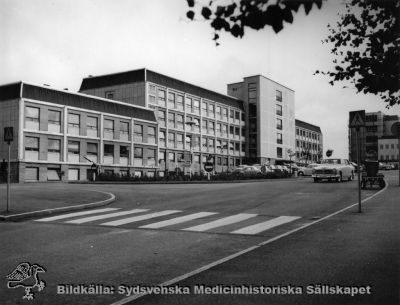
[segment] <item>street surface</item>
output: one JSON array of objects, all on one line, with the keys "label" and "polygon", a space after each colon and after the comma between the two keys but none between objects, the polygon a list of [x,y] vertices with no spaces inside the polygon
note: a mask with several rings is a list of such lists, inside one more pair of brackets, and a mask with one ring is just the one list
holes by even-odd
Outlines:
[{"label": "street surface", "polygon": [[[393,268],[390,264],[395,254],[369,248],[357,250],[357,244],[343,240],[343,230],[346,236],[352,236],[351,222],[380,209],[375,207],[363,206],[363,214],[357,214],[357,205],[325,221],[324,217],[347,207],[357,202],[357,182],[329,183],[315,183],[309,178],[260,181],[248,183],[204,184],[105,185],[65,184],[65,190],[98,190],[115,194],[117,199],[113,204],[94,209],[33,218],[18,222],[2,222],[0,234],[2,244],[0,255],[2,260],[0,285],[1,304],[85,304],[109,304],[120,301],[122,305],[130,300],[117,290],[119,286],[158,285],[182,276],[182,281],[175,280],[173,284],[192,286],[198,284],[216,285],[220,284],[239,285],[291,285],[305,286],[309,284],[371,285],[371,274],[363,272],[363,264],[376,264],[388,270],[383,291],[390,297],[390,290],[394,284],[398,286],[398,277],[393,277]],[[242,304],[263,304],[269,300],[273,304],[343,304],[343,299],[332,297],[325,303],[323,297],[311,298],[303,294],[298,300],[290,296],[243,296],[220,295],[216,296],[146,296],[134,300],[132,304],[233,304],[235,299]],[[47,272],[38,274],[46,283],[44,290],[36,293],[33,301],[22,300],[24,288],[8,289],[6,275],[13,271],[20,262],[36,263],[45,268]],[[91,295],[57,294],[57,286],[69,284],[76,286],[80,284],[115,288],[115,293]],[[321,268],[322,263],[335,261],[336,252],[348,250],[361,258],[356,275],[348,274],[347,282],[343,282],[348,268],[357,262],[352,256],[338,259],[338,265]],[[390,219],[399,215],[397,205],[386,219],[390,230]],[[366,198],[376,193],[377,189],[362,191],[362,197]],[[354,304],[367,304],[363,298],[353,297]],[[45,184],[36,184],[29,187],[44,188]],[[321,257],[321,251],[328,251],[328,257]],[[374,274],[375,278],[385,278],[383,274]],[[197,269],[207,266],[202,273]],[[274,237],[283,237],[272,242]],[[253,245],[255,250],[247,252]],[[319,267],[313,268],[311,261]],[[242,256],[236,254],[245,251]]]}]

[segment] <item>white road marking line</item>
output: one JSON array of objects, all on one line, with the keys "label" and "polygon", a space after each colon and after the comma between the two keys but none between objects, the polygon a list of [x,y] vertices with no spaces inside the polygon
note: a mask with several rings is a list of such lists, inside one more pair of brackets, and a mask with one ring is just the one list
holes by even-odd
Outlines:
[{"label": "white road marking line", "polygon": [[254,235],[272,228],[295,220],[300,218],[301,217],[287,216],[282,216],[263,222],[259,223],[249,226],[230,232],[232,234],[243,234]]},{"label": "white road marking line", "polygon": [[133,209],[133,210],[118,212],[107,214],[103,215],[93,216],[83,218],[75,219],[77,220],[66,221],[66,223],[79,224],[80,224],[97,220],[110,218],[114,217],[127,215],[137,213],[143,212],[147,212],[149,210],[147,209]]},{"label": "white road marking line", "polygon": [[[318,223],[330,218],[354,207],[358,205],[358,201],[357,203],[351,205],[328,215],[317,220],[299,227],[255,245],[210,263],[199,268],[159,284],[158,286],[162,287],[166,287],[177,283],[181,281],[208,270],[214,267],[222,264],[243,255],[275,241],[283,238]],[[112,305],[123,305],[127,303],[140,298],[149,294],[149,293],[145,292],[129,296],[111,304]],[[388,188],[388,183],[386,179],[385,187],[373,195],[369,197],[362,200],[362,203],[366,202],[371,199],[383,192]]]},{"label": "white road marking line", "polygon": [[204,217],[211,215],[218,214],[215,212],[198,212],[200,213],[196,213],[184,216],[174,218],[167,220],[154,223],[138,227],[141,228],[146,228],[155,229],[173,225],[178,224],[192,220]]},{"label": "white road marking line", "polygon": [[240,213],[235,215],[227,217],[222,218],[214,221],[199,225],[183,229],[181,230],[188,231],[193,231],[200,232],[212,229],[218,227],[224,226],[242,221],[256,216],[259,214],[257,214]]},{"label": "white road marking line", "polygon": [[79,216],[92,214],[106,212],[117,210],[119,210],[119,208],[106,208],[102,209],[92,210],[88,211],[78,212],[66,214],[50,217],[39,219],[34,221],[43,222],[47,222],[62,219]]},{"label": "white road marking line", "polygon": [[100,225],[109,226],[118,226],[123,225],[129,223],[136,222],[153,218],[167,215],[180,212],[182,212],[178,210],[168,210],[164,211],[148,214],[143,215],[134,217],[126,218],[119,220],[103,223]]}]

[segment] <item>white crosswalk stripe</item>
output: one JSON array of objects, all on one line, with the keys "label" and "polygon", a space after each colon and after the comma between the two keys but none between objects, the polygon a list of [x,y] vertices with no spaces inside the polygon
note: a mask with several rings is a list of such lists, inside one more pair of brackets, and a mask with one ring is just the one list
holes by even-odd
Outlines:
[{"label": "white crosswalk stripe", "polygon": [[70,221],[66,221],[66,223],[78,224],[85,223],[93,221],[105,219],[115,217],[128,215],[142,212],[146,212],[149,210],[147,209],[133,209],[133,210],[117,212],[108,214],[93,216],[83,218],[75,219]]},{"label": "white crosswalk stripe", "polygon": [[143,215],[134,217],[126,218],[114,221],[103,223],[100,225],[109,226],[118,226],[130,223],[136,222],[153,218],[158,217],[164,216],[180,212],[182,212],[178,210],[168,210],[164,211],[148,214]]},{"label": "white crosswalk stripe", "polygon": [[105,209],[100,209],[87,211],[71,213],[56,216],[48,217],[36,220],[34,221],[43,222],[48,222],[62,219],[75,217],[80,216],[93,214],[97,213],[108,212],[112,211],[119,210],[119,208],[103,208]]},{"label": "white crosswalk stripe", "polygon": [[250,218],[258,216],[255,214],[240,213],[235,215],[222,218],[214,221],[199,225],[183,229],[185,231],[192,231],[201,232],[213,229],[219,227],[228,225],[232,224],[249,219]]},{"label": "white crosswalk stripe", "polygon": [[174,218],[167,220],[149,224],[148,225],[140,226],[139,228],[155,229],[164,227],[178,224],[189,221],[208,216],[218,214],[214,212],[198,212],[200,213],[196,213],[184,216]]},{"label": "white crosswalk stripe", "polygon": [[301,217],[285,216],[279,216],[281,217],[274,218],[274,219],[259,223],[249,226],[230,232],[230,233],[235,234],[245,234],[252,235],[257,234],[272,228],[295,220],[300,218]]}]

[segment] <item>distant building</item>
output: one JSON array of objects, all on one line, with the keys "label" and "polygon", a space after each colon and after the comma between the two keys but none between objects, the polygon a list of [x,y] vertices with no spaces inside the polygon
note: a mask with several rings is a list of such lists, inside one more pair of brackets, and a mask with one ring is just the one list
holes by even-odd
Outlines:
[{"label": "distant building", "polygon": [[234,96],[244,101],[245,123],[246,128],[244,130],[246,141],[245,145],[246,159],[247,163],[258,163],[262,164],[268,161],[281,160],[289,160],[289,155],[288,150],[295,151],[295,115],[294,94],[293,90],[272,80],[260,75],[245,77],[242,82],[228,84],[228,95]]},{"label": "distant building", "polygon": [[323,136],[320,127],[300,120],[295,119],[296,129],[296,161],[303,163],[313,163],[320,162],[323,156]]},{"label": "distant building", "polygon": [[379,139],[378,140],[378,160],[382,162],[391,163],[398,162],[399,160],[399,142],[398,137],[390,136],[385,136]]},{"label": "distant building", "polygon": [[[101,167],[101,171],[124,175],[154,175],[157,168],[157,141],[158,135],[156,119],[152,110],[142,107],[82,94],[67,92],[21,82],[7,85],[0,86],[0,135],[2,140],[5,126],[13,127],[14,137],[11,148],[12,181],[37,181],[86,180],[91,178],[93,162]],[[2,141],[0,148],[0,160],[7,158],[7,145]]]},{"label": "distant building", "polygon": [[[393,136],[391,132],[391,127],[395,122],[399,122],[399,116],[395,115],[386,115],[380,111],[376,112],[372,112],[366,113],[365,120],[365,127],[361,128],[359,133],[360,135],[360,157],[361,161],[365,160],[367,157],[372,158],[378,159],[379,151],[379,140],[383,137],[389,137]],[[357,162],[356,141],[356,132],[354,128],[349,128],[349,157],[352,162]]]},{"label": "distant building", "polygon": [[203,165],[208,159],[215,164],[215,171],[219,172],[231,170],[243,162],[245,156],[244,145],[245,138],[242,130],[245,130],[243,102],[233,97],[225,95],[146,69],[140,69],[131,71],[107,75],[86,78],[82,81],[80,92],[105,98],[118,100],[135,105],[139,105],[153,110],[156,115],[159,126],[159,171],[162,175],[166,171],[170,172],[181,171],[188,172],[190,164],[193,172],[198,173],[203,170]]}]

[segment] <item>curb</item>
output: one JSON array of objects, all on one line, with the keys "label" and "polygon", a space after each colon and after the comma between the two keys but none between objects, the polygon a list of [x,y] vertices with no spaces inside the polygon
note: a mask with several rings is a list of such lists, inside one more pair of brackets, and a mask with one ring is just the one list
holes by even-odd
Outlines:
[{"label": "curb", "polygon": [[0,215],[0,221],[17,221],[23,219],[32,217],[39,216],[49,215],[57,213],[73,211],[93,208],[102,206],[107,205],[115,201],[116,198],[114,194],[106,192],[95,191],[93,192],[97,192],[109,195],[110,197],[104,200],[99,201],[95,202],[72,206],[41,210],[37,211],[23,213],[5,216],[6,215]]}]

